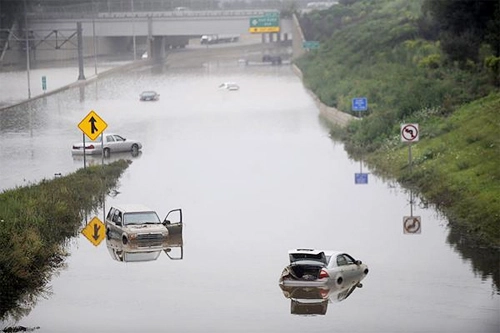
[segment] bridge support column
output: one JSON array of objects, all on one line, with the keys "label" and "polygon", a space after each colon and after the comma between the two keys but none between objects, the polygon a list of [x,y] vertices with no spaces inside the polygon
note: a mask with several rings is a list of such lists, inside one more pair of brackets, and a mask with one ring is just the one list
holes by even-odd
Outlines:
[{"label": "bridge support column", "polygon": [[85,80],[84,71],[83,47],[82,22],[77,22],[77,41],[78,55],[79,75],[78,80]]},{"label": "bridge support column", "polygon": [[163,36],[156,36],[152,41],[152,58],[158,61],[165,58],[166,56],[165,47],[166,49],[165,37]]}]

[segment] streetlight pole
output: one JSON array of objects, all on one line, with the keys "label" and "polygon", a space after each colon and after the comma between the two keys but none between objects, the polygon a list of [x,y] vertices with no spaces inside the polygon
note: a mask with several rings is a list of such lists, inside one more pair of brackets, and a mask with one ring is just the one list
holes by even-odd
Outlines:
[{"label": "streetlight pole", "polygon": [[134,4],[134,0],[131,0],[131,4],[132,16],[132,24],[133,42],[133,56],[134,62],[136,59],[137,52],[136,47],[136,43],[135,24],[135,13]]},{"label": "streetlight pole", "polygon": [[24,9],[25,37],[26,58],[27,78],[28,98],[29,99],[31,99],[30,78],[30,53],[29,48],[30,50],[29,39],[28,24],[27,13],[27,9],[26,0],[23,1],[24,5]]},{"label": "streetlight pole", "polygon": [[92,12],[93,10],[92,17],[93,17],[92,21],[93,37],[93,42],[94,60],[94,64],[95,74],[97,77],[98,72],[97,67],[97,51],[95,25],[95,19],[97,15],[98,11],[96,9],[93,0],[92,3]]}]

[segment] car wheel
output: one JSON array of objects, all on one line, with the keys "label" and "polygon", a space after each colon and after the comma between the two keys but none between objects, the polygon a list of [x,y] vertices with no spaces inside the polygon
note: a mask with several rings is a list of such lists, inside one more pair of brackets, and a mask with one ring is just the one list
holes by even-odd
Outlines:
[{"label": "car wheel", "polygon": [[138,145],[137,144],[133,144],[131,148],[131,149],[133,153],[137,153],[139,149]]},{"label": "car wheel", "polygon": [[109,241],[111,239],[110,232],[110,230],[108,229],[106,229],[106,237]]},{"label": "car wheel", "polygon": [[104,157],[109,157],[110,155],[110,150],[109,148],[105,148],[103,152],[104,152]]}]

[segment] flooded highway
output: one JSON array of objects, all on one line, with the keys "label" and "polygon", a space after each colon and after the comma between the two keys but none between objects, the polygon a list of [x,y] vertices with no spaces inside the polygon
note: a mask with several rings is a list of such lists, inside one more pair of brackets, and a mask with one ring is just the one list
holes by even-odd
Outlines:
[{"label": "flooded highway", "polygon": [[[41,332],[410,332],[498,333],[500,329],[500,306],[498,257],[489,257],[477,249],[468,248],[459,236],[449,232],[446,219],[433,209],[416,205],[412,213],[421,217],[421,234],[404,234],[403,217],[410,215],[409,194],[397,185],[374,175],[363,165],[350,159],[341,144],[332,140],[312,98],[289,66],[245,66],[236,61],[216,61],[192,68],[147,67],[129,70],[92,83],[0,112],[0,189],[4,190],[67,174],[83,167],[83,158],[71,155],[71,146],[83,138],[78,124],[92,109],[108,124],[107,132],[140,141],[144,145],[138,157],[125,153],[111,158],[130,158],[132,163],[123,176],[115,193],[106,199],[106,208],[96,216],[102,221],[110,206],[126,204],[142,204],[156,210],[161,220],[171,209],[182,208],[184,225],[181,240],[170,252],[163,251],[145,261],[124,260],[126,254],[109,249],[106,240],[96,247],[82,235],[68,243],[66,266],[47,283],[47,297],[41,297],[19,321],[9,317],[0,327],[23,326]],[[314,298],[285,293],[278,282],[282,269],[289,264],[288,250],[298,248],[344,251],[368,266],[369,270],[361,288],[334,291]],[[158,101],[139,102],[139,93],[152,89],[161,94]],[[355,173],[369,173],[368,184],[355,184]],[[236,91],[219,89],[220,83],[236,82],[240,89]],[[322,313],[313,313],[319,301],[322,305]],[[89,158],[87,163],[101,163],[101,158]],[[296,311],[299,303],[311,311]]]}]

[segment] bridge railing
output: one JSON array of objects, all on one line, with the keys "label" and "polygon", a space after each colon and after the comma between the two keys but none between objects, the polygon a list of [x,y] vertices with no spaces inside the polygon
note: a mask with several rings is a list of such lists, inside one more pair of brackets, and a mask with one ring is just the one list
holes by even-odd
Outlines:
[{"label": "bridge railing", "polygon": [[40,2],[29,9],[29,17],[41,19],[84,18],[98,17],[104,15],[112,15],[116,14],[123,15],[123,13],[142,15],[146,13],[160,12],[172,16],[204,16],[203,12],[208,12],[206,15],[217,16],[215,15],[225,16],[242,11],[254,10],[257,12],[272,10],[280,10],[298,0],[240,1],[231,2],[231,1],[222,2],[215,0],[112,0],[88,0],[88,3],[57,6],[51,6],[43,5],[44,2]]}]

